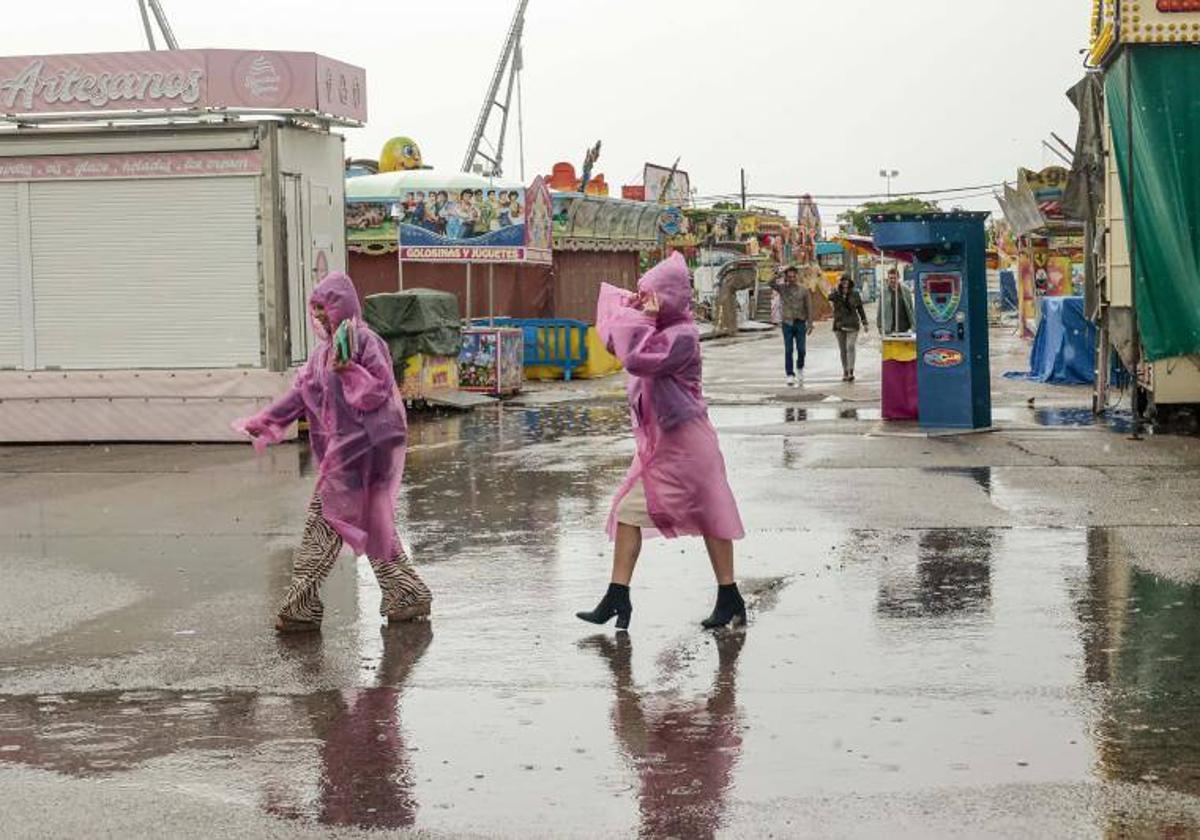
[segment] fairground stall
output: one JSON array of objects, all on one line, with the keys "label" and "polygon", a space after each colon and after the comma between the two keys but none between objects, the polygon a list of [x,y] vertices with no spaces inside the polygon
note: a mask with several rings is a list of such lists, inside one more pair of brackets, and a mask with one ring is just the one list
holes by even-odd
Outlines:
[{"label": "fairground stall", "polygon": [[[500,396],[518,391],[522,382],[523,334],[519,329],[494,323],[497,315],[508,314],[513,300],[529,293],[515,276],[498,308],[496,267],[540,266],[548,269],[551,259],[553,205],[545,180],[539,177],[527,188],[515,187],[500,180],[467,173],[444,176],[432,170],[406,170],[352,178],[347,181],[346,226],[361,228],[367,236],[393,238],[397,245],[391,259],[396,265],[396,284],[399,289],[422,287],[459,293],[467,323],[477,314],[481,319],[463,330],[459,364],[459,387]],[[484,309],[475,310],[477,288],[484,289]],[[428,267],[419,280],[413,280],[414,266]]]},{"label": "fairground stall", "polygon": [[[614,369],[615,361],[599,344],[591,327],[601,283],[635,289],[644,254],[658,247],[669,226],[663,220],[679,211],[654,203],[610,198],[600,176],[590,179],[587,195],[574,191],[536,192],[549,197],[549,204],[534,200],[534,190],[509,181],[470,174],[441,174],[436,170],[414,169],[348,179],[346,223],[352,273],[363,294],[421,287],[454,293],[471,328],[516,328],[524,331],[526,377],[541,378],[600,375]],[[517,226],[500,223],[513,217],[503,209],[510,206],[533,216],[550,238],[547,248],[533,249],[519,243],[529,219]],[[581,184],[570,163],[555,164],[550,182],[539,178],[534,183],[576,188]],[[465,233],[464,211],[471,228],[467,242],[446,241],[452,233],[460,237]],[[469,351],[473,359],[487,358],[489,347],[477,352],[473,344]],[[494,381],[499,391],[506,388],[503,375]],[[417,160],[416,143],[404,138]],[[480,367],[463,361],[465,371]]]},{"label": "fairground stall", "polygon": [[1071,93],[1081,117],[1072,194],[1083,194],[1081,203],[1098,242],[1093,314],[1100,326],[1100,358],[1097,364],[1097,407],[1108,405],[1108,358],[1115,353],[1137,377],[1140,404],[1152,412],[1200,402],[1200,208],[1195,188],[1200,181],[1200,98],[1200,4],[1192,0],[1095,0],[1092,19],[1093,41],[1088,63],[1095,69]]},{"label": "fairground stall", "polygon": [[652,203],[612,198],[593,193],[555,192],[553,196],[554,271],[551,304],[547,317],[522,321],[527,349],[525,375],[532,379],[547,379],[602,376],[620,370],[619,361],[607,351],[599,339],[594,326],[597,299],[603,283],[631,290],[636,289],[644,254],[659,247],[667,219],[678,216],[677,210]]},{"label": "fairground stall", "polygon": [[1018,303],[1022,336],[1030,340],[1035,336],[1042,309],[1041,300],[1048,298],[1072,297],[1083,293],[1085,260],[1084,225],[1082,220],[1069,218],[1064,210],[1063,197],[1070,173],[1066,168],[1054,166],[1036,172],[1026,169],[1019,170],[1016,187],[1006,186],[1004,198],[1000,202],[1007,222],[1016,239]]},{"label": "fairground stall", "polygon": [[231,419],[251,413],[287,388],[289,371],[306,359],[312,343],[306,296],[326,271],[345,268],[343,204],[343,139],[330,127],[362,124],[366,118],[366,79],[361,69],[311,53],[227,50],[164,51],[0,58],[0,441],[232,440]]},{"label": "fairground stall", "polygon": [[678,206],[689,196],[688,173],[651,164],[644,165],[644,185],[621,187],[622,199],[611,197],[603,173],[592,174],[589,169],[577,177],[574,165],[566,161],[554,164],[548,182],[554,197],[554,276],[553,317],[573,319],[590,324],[594,321],[597,297],[602,283],[634,290],[638,278],[661,251],[664,240],[678,233],[685,222]]},{"label": "fairground stall", "polygon": [[553,317],[572,318],[591,323],[594,319],[597,299],[601,284],[605,283],[633,290],[640,275],[640,255],[659,247],[662,221],[669,209],[657,204],[573,193],[553,193],[555,286]]},{"label": "fairground stall", "polygon": [[711,208],[694,208],[684,211],[686,223],[678,233],[667,240],[668,247],[683,252],[693,270],[699,312],[711,318],[715,313],[721,278],[729,265],[755,263],[754,283],[742,283],[736,297],[740,324],[750,320],[769,322],[771,318],[771,296],[766,286],[793,257],[792,228],[781,214],[770,210],[716,206]]},{"label": "fairground stall", "polygon": [[530,185],[468,173],[445,173],[432,169],[411,169],[350,178],[346,182],[345,224],[349,245],[350,272],[362,295],[412,288],[429,288],[456,294],[465,319],[491,315],[524,315],[544,304],[547,296],[551,262],[550,219],[552,212],[548,191],[540,178]]}]

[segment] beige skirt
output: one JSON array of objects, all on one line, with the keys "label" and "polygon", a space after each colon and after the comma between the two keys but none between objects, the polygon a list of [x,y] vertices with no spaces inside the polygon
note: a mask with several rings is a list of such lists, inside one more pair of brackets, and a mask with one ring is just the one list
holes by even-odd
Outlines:
[{"label": "beige skirt", "polygon": [[643,483],[639,479],[618,504],[616,519],[618,523],[636,527],[652,529],[656,527],[648,512],[648,508]]}]

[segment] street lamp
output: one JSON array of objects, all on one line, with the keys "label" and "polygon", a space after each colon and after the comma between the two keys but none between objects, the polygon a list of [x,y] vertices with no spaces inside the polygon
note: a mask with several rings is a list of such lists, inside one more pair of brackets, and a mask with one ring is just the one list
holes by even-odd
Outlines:
[{"label": "street lamp", "polygon": [[899,176],[900,174],[899,170],[889,169],[880,169],[879,172],[880,177],[885,178],[887,182],[887,197],[889,201],[892,197],[891,188],[891,180]]}]

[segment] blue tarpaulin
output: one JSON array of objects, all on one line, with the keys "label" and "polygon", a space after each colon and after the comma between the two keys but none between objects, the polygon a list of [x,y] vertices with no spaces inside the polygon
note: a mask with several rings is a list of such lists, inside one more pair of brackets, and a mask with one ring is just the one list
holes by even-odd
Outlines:
[{"label": "blue tarpaulin", "polygon": [[1023,378],[1044,383],[1064,385],[1092,385],[1095,380],[1095,363],[1097,340],[1097,327],[1085,318],[1083,297],[1048,297],[1041,300],[1041,315],[1037,333],[1030,355],[1030,372],[1005,373],[1006,378]]},{"label": "blue tarpaulin", "polygon": [[1002,311],[1017,311],[1019,306],[1018,293],[1016,278],[1014,272],[1006,270],[1000,272],[1001,307]]}]

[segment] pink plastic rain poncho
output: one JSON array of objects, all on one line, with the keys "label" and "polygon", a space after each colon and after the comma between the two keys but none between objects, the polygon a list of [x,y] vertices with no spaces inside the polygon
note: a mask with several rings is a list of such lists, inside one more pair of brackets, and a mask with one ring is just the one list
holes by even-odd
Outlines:
[{"label": "pink plastic rain poncho", "polygon": [[352,361],[341,372],[333,368],[334,355],[329,335],[317,324],[321,341],[297,377],[289,393],[259,414],[235,423],[233,427],[254,436],[256,449],[281,440],[288,425],[307,414],[311,446],[320,467],[316,490],[322,501],[324,517],[355,553],[387,562],[394,559],[402,548],[396,541],[395,504],[404,466],[407,425],[403,404],[397,397],[391,357],[387,344],[364,324],[356,291],[349,276],[337,271],[326,276],[312,293],[309,304],[323,306],[334,328],[344,320],[352,321],[357,339]]},{"label": "pink plastic rain poncho", "polygon": [[598,302],[597,327],[602,340],[618,356],[629,374],[627,389],[637,447],[635,458],[614,500],[608,523],[608,534],[614,538],[617,528],[617,510],[622,500],[640,480],[646,493],[647,511],[658,532],[669,538],[690,535],[739,540],[745,533],[727,478],[716,432],[709,420],[701,386],[702,363],[698,331],[692,318],[690,277],[684,258],[677,253],[641,277],[639,290],[656,294],[661,305],[657,319],[635,307],[632,294],[605,284]]}]

